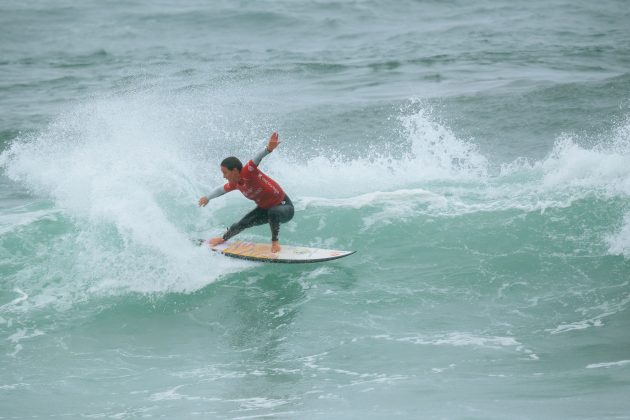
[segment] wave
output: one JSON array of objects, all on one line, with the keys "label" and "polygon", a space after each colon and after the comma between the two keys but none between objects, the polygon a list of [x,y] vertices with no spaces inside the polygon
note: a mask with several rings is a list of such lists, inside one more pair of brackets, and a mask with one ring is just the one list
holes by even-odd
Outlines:
[{"label": "wave", "polygon": [[[0,166],[8,178],[21,184],[49,208],[5,214],[1,228],[12,239],[34,241],[42,234],[51,253],[40,254],[28,268],[23,262],[10,275],[11,285],[34,295],[32,288],[38,285],[45,296],[38,300],[43,304],[80,301],[91,295],[114,295],[128,293],[190,293],[211,283],[226,274],[252,265],[208,256],[207,250],[194,247],[189,238],[218,232],[224,221],[217,215],[225,207],[241,209],[243,202],[229,196],[212,202],[211,210],[196,208],[197,199],[222,181],[214,163],[237,150],[252,153],[263,145],[259,138],[268,135],[267,123],[249,123],[241,108],[222,108],[209,98],[204,101],[192,98],[194,93],[174,97],[145,92],[90,101],[59,117],[40,133],[18,138],[0,155]],[[478,212],[517,210],[526,212],[568,207],[577,200],[592,196],[601,201],[630,194],[630,123],[622,124],[607,141],[590,148],[578,145],[577,139],[566,134],[557,140],[549,156],[534,163],[525,158],[503,166],[499,175],[490,175],[491,158],[483,155],[472,141],[458,138],[447,125],[438,121],[430,108],[413,101],[396,115],[397,131],[390,134],[400,153],[393,154],[371,149],[359,157],[337,156],[332,149],[328,155],[299,160],[288,149],[309,147],[295,139],[286,142],[280,152],[266,158],[263,167],[290,192],[300,211],[314,207],[363,209],[377,207],[377,213],[361,214],[366,229],[379,222],[391,223],[420,214],[449,217]],[[612,254],[630,255],[630,212],[620,229],[603,238]],[[50,217],[59,227],[56,234],[49,231]],[[32,252],[44,252],[35,245]]]}]

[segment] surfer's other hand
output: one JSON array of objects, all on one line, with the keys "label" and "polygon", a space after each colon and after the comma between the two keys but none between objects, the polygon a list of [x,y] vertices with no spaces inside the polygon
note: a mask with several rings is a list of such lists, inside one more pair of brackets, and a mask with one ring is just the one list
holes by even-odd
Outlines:
[{"label": "surfer's other hand", "polygon": [[208,197],[204,196],[200,198],[198,204],[199,207],[204,207],[208,204],[209,200]]}]

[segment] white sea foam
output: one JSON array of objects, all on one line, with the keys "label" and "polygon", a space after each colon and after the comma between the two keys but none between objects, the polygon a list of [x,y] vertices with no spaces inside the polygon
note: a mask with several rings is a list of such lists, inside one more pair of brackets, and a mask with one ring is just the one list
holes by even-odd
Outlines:
[{"label": "white sea foam", "polygon": [[[616,156],[615,162],[613,162],[617,167],[608,171],[616,174],[616,177],[609,177],[608,186],[615,192],[619,191],[625,195],[630,194],[630,119],[616,130],[612,143],[609,147],[610,153]],[[623,223],[619,229],[609,235],[605,238],[608,245],[608,252],[614,255],[622,255],[626,257],[630,257],[630,212],[626,212]],[[613,165],[607,162],[606,165]]]},{"label": "white sea foam", "polygon": [[[578,311],[583,314],[590,313],[598,313],[590,318],[568,323],[563,323],[555,328],[545,330],[553,334],[557,334],[588,329],[592,327],[603,327],[605,319],[625,310],[630,302],[630,294],[618,294],[615,299],[608,301],[590,308],[583,308]],[[624,282],[621,287],[625,286]]]},{"label": "white sea foam", "polygon": [[30,331],[26,328],[20,328],[13,334],[7,337],[7,340],[15,345],[13,353],[8,353],[9,356],[14,357],[21,351],[23,350],[23,346],[20,341],[23,341],[46,334],[44,332],[38,329],[31,329]]},{"label": "white sea foam", "polygon": [[608,249],[610,254],[617,255],[623,255],[626,257],[630,257],[630,214],[626,214],[624,217],[624,221],[622,226],[617,231],[610,234],[606,236],[605,240],[608,245]]},{"label": "white sea foam", "polygon": [[432,372],[437,373],[441,373],[447,370],[451,370],[455,368],[456,366],[456,364],[451,363],[448,367],[440,368],[431,368]]},{"label": "white sea foam", "polygon": [[539,358],[533,351],[527,348],[512,336],[489,336],[463,332],[453,332],[448,334],[426,335],[418,334],[402,336],[381,335],[370,337],[374,339],[392,341],[417,345],[445,346],[462,347],[466,346],[491,349],[496,349],[512,348],[517,352],[526,355],[528,360],[538,360]]},{"label": "white sea foam", "polygon": [[599,327],[603,326],[603,322],[601,318],[593,318],[595,319],[582,320],[577,322],[566,324],[560,325],[553,329],[547,329],[551,334],[557,334],[569,332],[571,331],[582,330],[592,327]]},{"label": "white sea foam", "polygon": [[424,189],[402,189],[398,190],[385,192],[379,191],[363,194],[347,198],[304,197],[299,200],[298,209],[305,209],[310,206],[327,207],[343,207],[359,209],[365,207],[380,205],[384,203],[400,203],[400,201],[416,200],[427,204],[439,206],[446,205],[447,201],[443,196]]},{"label": "white sea foam", "polygon": [[228,400],[230,401],[238,403],[240,407],[241,411],[245,411],[261,409],[268,409],[278,407],[289,403],[291,400],[279,399],[274,399],[262,397],[255,397],[251,398],[241,399]]},{"label": "white sea foam", "polygon": [[623,141],[615,142],[611,145],[601,145],[591,148],[581,147],[571,136],[562,136],[558,140],[549,156],[538,164],[543,171],[544,175],[543,183],[547,189],[572,188],[590,191],[594,190],[606,192],[612,195],[630,195],[630,150],[623,150],[620,145]]},{"label": "white sea foam", "polygon": [[[542,185],[545,191],[567,191],[571,199],[575,200],[589,195],[593,195],[606,199],[613,197],[627,198],[630,194],[630,120],[617,127],[613,132],[611,137],[605,141],[600,141],[596,146],[589,148],[578,145],[576,139],[567,135],[562,136],[556,143],[549,157],[533,166],[543,172],[543,181]],[[630,213],[626,213],[622,225],[617,227],[602,239],[608,246],[608,250],[610,254],[630,257]]]},{"label": "white sea foam", "polygon": [[45,220],[54,221],[59,211],[57,210],[34,210],[30,211],[25,209],[12,209],[11,213],[0,214],[0,235],[4,235],[13,232],[30,225],[38,221]]},{"label": "white sea foam", "polygon": [[0,390],[5,391],[12,391],[18,389],[27,389],[31,386],[30,385],[25,383],[15,383],[17,384],[12,384],[0,385]]},{"label": "white sea foam", "polygon": [[496,349],[504,347],[520,347],[521,345],[517,340],[512,337],[488,336],[481,336],[467,333],[455,332],[444,335],[432,337],[418,336],[411,336],[396,338],[395,341],[404,342],[408,342],[416,344],[435,345],[470,346],[492,348]]},{"label": "white sea foam", "polygon": [[591,369],[604,368],[608,368],[622,366],[630,364],[630,360],[620,360],[622,361],[610,362],[600,363],[590,364],[586,366],[586,368]]},{"label": "white sea foam", "polygon": [[180,400],[193,401],[202,399],[201,397],[191,396],[186,395],[179,393],[179,389],[185,385],[179,385],[165,391],[153,393],[149,398],[150,401],[167,401]]},{"label": "white sea foam", "polygon": [[28,294],[24,293],[23,291],[18,288],[13,289],[15,292],[20,294],[21,295],[10,302],[2,305],[0,307],[0,312],[7,310],[20,304],[25,301],[29,298]]}]

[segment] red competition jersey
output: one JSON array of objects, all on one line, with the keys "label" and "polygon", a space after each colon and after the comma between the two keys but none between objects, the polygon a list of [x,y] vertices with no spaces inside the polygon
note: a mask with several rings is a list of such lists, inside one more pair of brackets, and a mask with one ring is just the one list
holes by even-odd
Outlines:
[{"label": "red competition jersey", "polygon": [[236,183],[226,183],[223,188],[227,193],[236,189],[242,192],[245,197],[255,202],[257,206],[264,209],[268,209],[277,206],[283,201],[285,194],[279,184],[261,171],[257,167],[251,159],[242,169],[240,173],[240,180]]}]

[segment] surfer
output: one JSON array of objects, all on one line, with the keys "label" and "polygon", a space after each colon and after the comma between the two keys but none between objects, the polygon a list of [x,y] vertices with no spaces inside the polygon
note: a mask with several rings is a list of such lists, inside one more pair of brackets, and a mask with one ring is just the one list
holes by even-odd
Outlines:
[{"label": "surfer", "polygon": [[277,254],[281,249],[278,238],[280,223],[285,223],[292,219],[294,212],[294,208],[290,199],[276,181],[275,181],[257,168],[263,158],[279,146],[278,132],[273,132],[266,147],[244,165],[238,158],[232,156],[224,159],[221,163],[220,168],[224,178],[228,181],[225,185],[218,187],[209,194],[200,198],[198,203],[199,207],[205,207],[210,200],[236,189],[242,192],[245,197],[255,202],[257,207],[248,213],[238,222],[229,227],[223,236],[210,239],[210,244],[214,246],[222,243],[246,229],[251,227],[268,223],[271,229],[271,251]]}]

